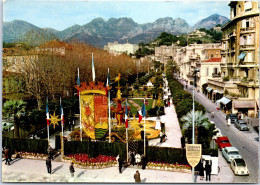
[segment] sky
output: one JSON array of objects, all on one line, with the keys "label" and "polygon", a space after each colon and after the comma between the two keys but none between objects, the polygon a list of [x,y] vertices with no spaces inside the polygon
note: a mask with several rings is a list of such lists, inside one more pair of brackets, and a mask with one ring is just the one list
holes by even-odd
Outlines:
[{"label": "sky", "polygon": [[192,26],[199,21],[213,14],[218,14],[230,18],[230,9],[228,5],[229,1],[224,0],[214,1],[202,1],[196,0],[176,1],[168,0],[164,1],[154,0],[155,1],[147,0],[122,1],[116,0],[113,1],[109,0],[33,0],[4,0],[3,9],[3,22],[9,22],[15,20],[23,20],[42,28],[53,28],[60,31],[76,24],[83,25],[88,23],[95,18],[101,17],[106,21],[110,18],[128,17],[133,19],[136,23],[141,24],[153,22],[159,18],[170,17],[174,19],[178,18],[182,18],[191,26]]}]

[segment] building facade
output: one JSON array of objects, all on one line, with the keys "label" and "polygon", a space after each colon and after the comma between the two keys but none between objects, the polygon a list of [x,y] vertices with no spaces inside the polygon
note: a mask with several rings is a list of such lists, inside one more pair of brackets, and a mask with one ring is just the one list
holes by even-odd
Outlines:
[{"label": "building facade", "polygon": [[120,44],[117,42],[112,42],[114,43],[109,42],[105,47],[104,45],[104,50],[109,51],[107,52],[112,53],[116,55],[117,55],[125,53],[129,55],[130,54],[134,54],[139,48],[138,44],[129,44],[131,43]]},{"label": "building facade", "polygon": [[229,3],[230,9],[230,21],[222,27],[223,37],[222,35],[221,62],[221,79],[209,80],[209,87],[215,89],[221,89],[221,91],[225,92],[225,96],[229,97],[232,101],[232,107],[230,111],[234,113],[240,112],[256,117],[258,113],[259,91],[259,16],[258,1],[232,1]]}]

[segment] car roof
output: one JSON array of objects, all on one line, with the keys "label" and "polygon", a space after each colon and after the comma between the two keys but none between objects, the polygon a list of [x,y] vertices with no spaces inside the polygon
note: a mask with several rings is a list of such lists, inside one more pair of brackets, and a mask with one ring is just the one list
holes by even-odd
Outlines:
[{"label": "car roof", "polygon": [[233,151],[237,151],[239,150],[235,147],[225,147],[225,148],[228,152]]},{"label": "car roof", "polygon": [[237,116],[237,114],[228,114],[231,116]]}]

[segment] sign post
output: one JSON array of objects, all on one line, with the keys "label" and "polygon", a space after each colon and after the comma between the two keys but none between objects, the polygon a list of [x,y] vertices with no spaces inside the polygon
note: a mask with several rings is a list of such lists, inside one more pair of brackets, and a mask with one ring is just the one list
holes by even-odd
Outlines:
[{"label": "sign post", "polygon": [[199,162],[201,158],[202,152],[202,148],[201,144],[186,144],[186,157],[188,162],[192,167],[193,172],[192,175],[192,182],[195,182],[194,173],[194,168]]}]

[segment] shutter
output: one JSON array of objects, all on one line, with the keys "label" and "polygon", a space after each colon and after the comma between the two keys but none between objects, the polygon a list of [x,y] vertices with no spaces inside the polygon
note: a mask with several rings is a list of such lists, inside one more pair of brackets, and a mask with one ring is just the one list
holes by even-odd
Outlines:
[{"label": "shutter", "polygon": [[252,8],[252,2],[248,1],[246,2],[245,3],[245,10],[253,9]]},{"label": "shutter", "polygon": [[247,60],[248,62],[252,62],[252,52],[248,52],[247,55]]},{"label": "shutter", "polygon": [[244,45],[244,39],[242,35],[240,38],[240,45]]},{"label": "shutter", "polygon": [[248,35],[247,42],[248,45],[252,45],[252,35]]},{"label": "shutter", "polygon": [[242,28],[246,28],[246,20],[244,20],[246,19],[242,20]]}]

